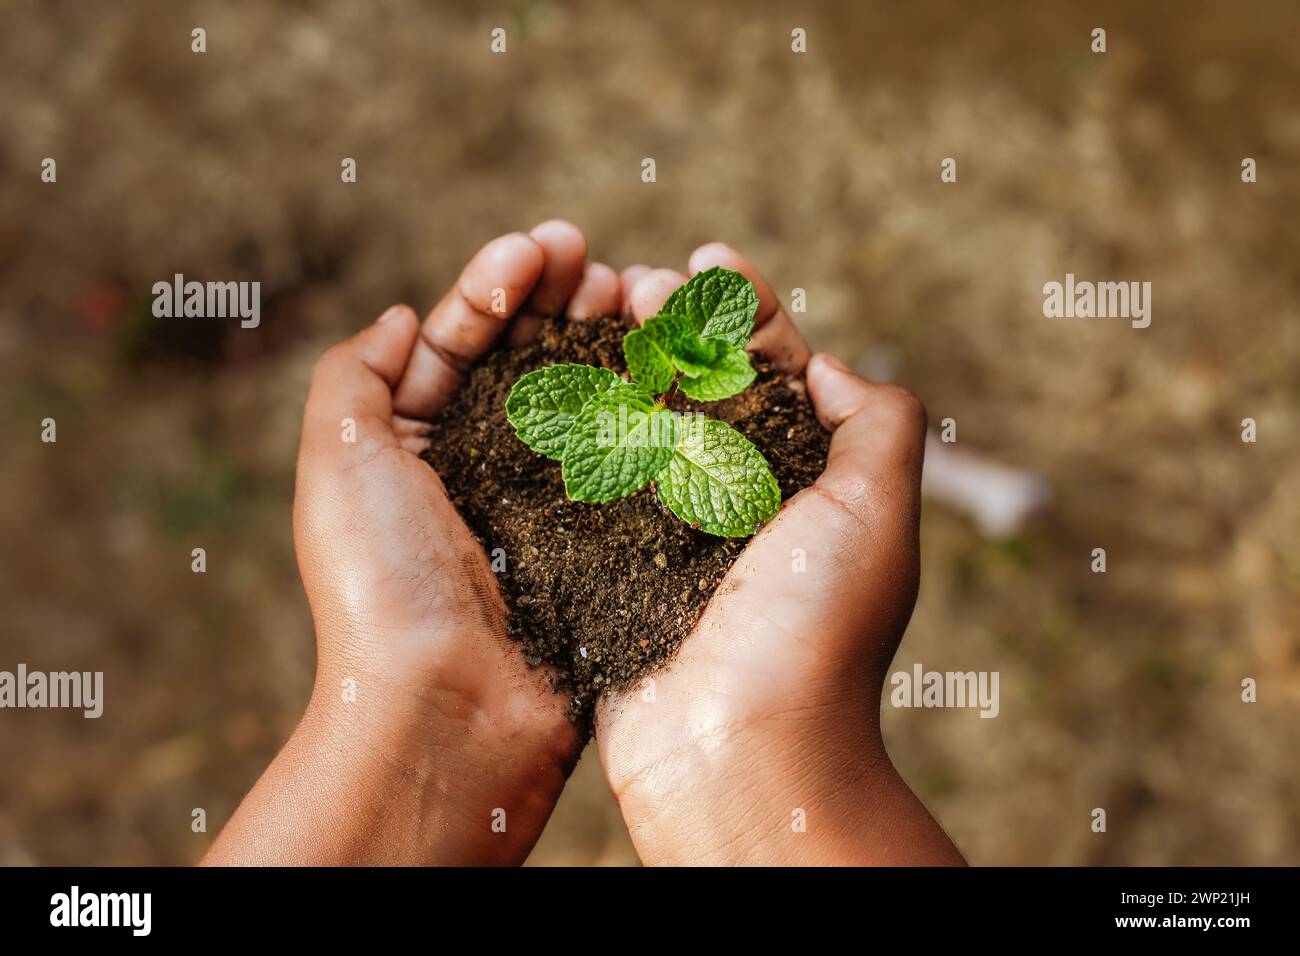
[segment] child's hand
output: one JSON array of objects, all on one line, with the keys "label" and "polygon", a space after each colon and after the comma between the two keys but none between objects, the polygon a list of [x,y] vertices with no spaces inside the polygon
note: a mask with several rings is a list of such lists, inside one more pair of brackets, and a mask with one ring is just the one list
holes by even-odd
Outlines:
[{"label": "child's hand", "polygon": [[[753,282],[761,300],[751,347],[761,349],[791,375],[803,374],[821,422],[834,432],[827,468],[816,484],[795,496],[740,556],[676,658],[652,684],[605,701],[596,719],[600,756],[638,851],[645,863],[961,863],[961,856],[892,767],[880,738],[879,709],[882,682],[913,608],[918,584],[919,487],[926,418],[923,406],[902,388],[868,384],[826,354],[813,357],[770,288],[745,259],[725,245],[713,244],[698,249],[689,262],[692,273],[717,265],[743,272]],[[628,297],[637,319],[648,318],[686,277],[662,269],[642,276]]]},{"label": "child's hand", "polygon": [[529,667],[505,633],[503,604],[487,558],[449,500],[436,473],[420,458],[422,419],[435,415],[459,387],[465,370],[504,335],[511,341],[526,339],[544,316],[567,309],[571,317],[617,314],[621,306],[619,279],[606,265],[586,265],[586,242],[574,225],[549,221],[528,234],[508,234],[484,246],[422,325],[411,308],[396,306],[355,337],[330,349],[316,365],[305,415],[294,506],[294,544],[316,627],[319,659],[315,688],[305,719],[215,843],[206,863],[509,863],[522,861],[539,835],[577,755],[577,734],[566,716],[568,700],[550,691],[545,674]]}]

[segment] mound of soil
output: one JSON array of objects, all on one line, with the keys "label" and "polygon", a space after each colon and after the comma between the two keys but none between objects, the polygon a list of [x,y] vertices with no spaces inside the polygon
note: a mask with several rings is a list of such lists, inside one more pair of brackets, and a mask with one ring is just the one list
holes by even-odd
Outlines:
[{"label": "mound of soil", "polygon": [[[497,576],[508,611],[509,630],[532,665],[553,664],[561,687],[572,694],[572,719],[587,730],[597,696],[609,690],[621,690],[669,659],[697,621],[712,594],[749,539],[723,539],[692,529],[660,504],[652,484],[629,498],[599,506],[571,501],[565,495],[559,463],[540,456],[517,439],[504,411],[509,389],[526,371],[568,361],[627,371],[620,344],[628,326],[618,319],[546,322],[535,342],[522,349],[497,351],[470,372],[466,385],[431,426],[431,447],[424,457],[439,473],[457,509],[487,551],[504,548],[508,568]],[[694,403],[677,392],[669,404],[679,411],[700,411],[733,425],[766,455],[785,499],[812,482],[825,466],[829,442],[805,394],[791,388],[761,355],[753,357],[758,378],[743,394],[720,402]]]}]

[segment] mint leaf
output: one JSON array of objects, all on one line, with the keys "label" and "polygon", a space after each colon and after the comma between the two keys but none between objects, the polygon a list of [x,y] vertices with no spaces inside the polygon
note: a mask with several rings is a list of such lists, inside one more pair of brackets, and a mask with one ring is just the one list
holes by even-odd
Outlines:
[{"label": "mint leaf", "polygon": [[506,401],[507,416],[520,440],[539,453],[556,460],[560,459],[573,421],[589,399],[598,393],[625,383],[612,370],[577,364],[561,364],[535,370],[524,375],[513,386]]},{"label": "mint leaf", "polygon": [[726,424],[715,420],[695,418],[680,428],[681,436],[675,453],[657,480],[658,495],[663,503],[678,517],[711,534],[726,537],[741,537],[753,534],[758,524],[771,518],[781,506],[780,490],[762,454],[742,435]]},{"label": "mint leaf", "polygon": [[752,332],[758,301],[753,284],[740,273],[717,267],[696,274],[674,292],[663,305],[659,312],[685,316],[703,338],[720,340],[735,346],[743,346]]},{"label": "mint leaf", "polygon": [[701,381],[681,386],[686,395],[699,400],[710,401],[736,394],[752,382],[754,375],[746,357],[738,353],[752,330],[758,302],[752,283],[739,273],[716,267],[693,276],[670,296],[658,314],[624,337],[623,350],[632,379],[653,393],[662,393],[672,385],[678,371]]},{"label": "mint leaf", "polygon": [[722,353],[715,367],[703,369],[698,375],[688,375],[682,378],[679,384],[683,393],[697,401],[714,401],[730,397],[739,393],[749,386],[757,375],[744,348],[734,347]]},{"label": "mint leaf", "polygon": [[629,373],[634,381],[652,393],[662,393],[670,387],[676,375],[676,368],[673,358],[674,353],[689,348],[688,339],[699,339],[686,318],[668,314],[661,314],[648,319],[642,327],[628,332],[623,339],[623,350]]},{"label": "mint leaf", "polygon": [[568,497],[573,500],[600,503],[629,495],[653,479],[672,458],[679,438],[678,415],[656,404],[649,393],[639,386],[623,383],[591,397],[573,422],[563,453],[562,473]]},{"label": "mint leaf", "polygon": [[687,335],[676,342],[672,357],[672,361],[680,371],[687,375],[693,376],[700,375],[717,367],[723,360],[727,352],[731,347],[725,343],[717,340],[705,340],[690,328]]},{"label": "mint leaf", "polygon": [[678,371],[691,376],[699,376],[722,367],[735,347],[721,341],[702,338],[688,317],[669,313],[661,313],[649,319],[640,329],[629,332],[624,338],[623,348],[632,380],[654,393],[662,393],[672,385]]}]

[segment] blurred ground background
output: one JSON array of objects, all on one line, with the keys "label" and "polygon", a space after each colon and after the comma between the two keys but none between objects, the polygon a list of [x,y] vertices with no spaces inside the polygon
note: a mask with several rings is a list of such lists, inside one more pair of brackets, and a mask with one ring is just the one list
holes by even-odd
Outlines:
[{"label": "blurred ground background", "polygon": [[[1300,864],[1300,460],[1297,456],[1300,203],[1300,6],[1290,2],[705,4],[322,2],[158,2],[0,2],[0,413],[4,442],[0,497],[0,668],[105,670],[108,708],[98,722],[65,712],[0,712],[0,863],[188,864],[199,856],[293,726],[310,690],[314,647],[290,544],[291,479],[306,379],[318,351],[400,299],[428,309],[483,240],[560,215],[584,228],[596,259],[681,267],[695,245],[723,238],[750,254],[779,291],[808,290],[807,338],[870,371],[885,367],[926,399],[933,421],[955,417],[961,446],[1047,475],[1057,495],[1052,513],[1008,541],[987,541],[964,516],[926,504],[922,597],[896,666],[1001,671],[1001,717],[983,721],[972,711],[885,711],[887,739],[899,768],[976,864]],[[630,863],[636,858],[589,753],[533,857],[537,863]],[[262,281],[262,328],[151,319],[149,286],[172,276]],[[1153,326],[1044,320],[1040,286],[1065,275],[1153,281]],[[1090,549],[1107,547],[1110,573],[1089,573]],[[1091,808],[1108,808],[1109,833],[1089,832]],[[340,184],[342,157],[358,159],[359,183]],[[508,54],[489,53],[489,31],[507,28]],[[43,157],[58,159],[58,185],[39,182]],[[1107,28],[1109,53],[1089,52],[1092,27]],[[208,574],[190,573],[190,549],[207,548]],[[939,183],[944,156],[958,159],[958,184]],[[1259,184],[1240,183],[1244,156],[1259,161]],[[209,833],[190,832],[192,807],[208,809]],[[1259,703],[1240,703],[1240,681],[1259,680]],[[1259,421],[1258,444],[1238,440],[1244,416]],[[58,444],[38,441],[45,416],[58,419]],[[792,28],[807,29],[808,54],[790,53]],[[192,27],[207,29],[207,54],[190,53]],[[658,161],[658,183],[639,181],[645,156]]]}]

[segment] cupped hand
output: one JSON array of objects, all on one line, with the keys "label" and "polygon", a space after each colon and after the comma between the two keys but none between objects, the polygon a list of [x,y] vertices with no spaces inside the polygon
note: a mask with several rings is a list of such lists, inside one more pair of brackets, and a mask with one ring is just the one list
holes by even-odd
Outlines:
[{"label": "cupped hand", "polygon": [[471,364],[500,343],[516,344],[532,337],[543,318],[565,312],[574,319],[619,313],[620,279],[608,266],[586,262],[586,242],[574,225],[554,221],[491,241],[474,258],[423,322],[406,306],[393,306],[368,328],[326,352],[315,368],[305,413],[294,504],[294,545],[317,633],[318,671],[310,706],[298,730],[217,841],[206,862],[363,863],[510,863],[522,861],[538,837],[577,755],[579,739],[567,716],[568,700],[554,691],[544,670],[531,668],[506,633],[503,602],[486,556],[448,498],[440,478],[419,455],[427,441],[423,421],[437,414],[455,394]]},{"label": "cupped hand", "polygon": [[[674,660],[646,683],[601,702],[595,726],[601,760],[639,854],[645,863],[961,863],[960,855],[888,761],[879,730],[880,688],[913,608],[919,580],[919,488],[927,416],[919,401],[900,387],[867,383],[829,355],[813,356],[770,287],[747,260],[723,244],[698,248],[689,261],[692,274],[718,265],[746,274],[761,300],[750,345],[807,388],[821,423],[833,433],[826,470],[814,484],[790,499],[741,554]],[[686,277],[672,271],[634,267],[623,274],[627,303],[635,317],[643,322]]]}]

